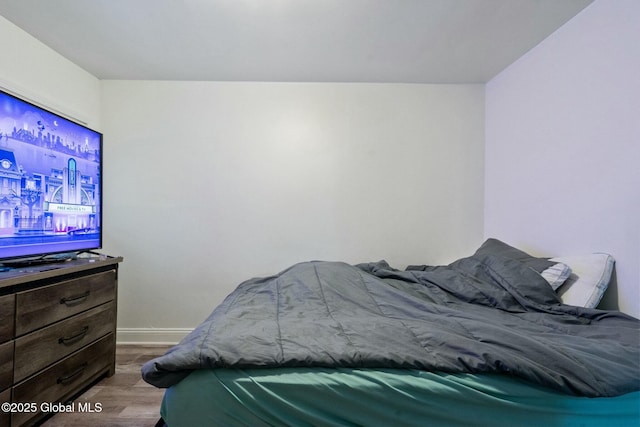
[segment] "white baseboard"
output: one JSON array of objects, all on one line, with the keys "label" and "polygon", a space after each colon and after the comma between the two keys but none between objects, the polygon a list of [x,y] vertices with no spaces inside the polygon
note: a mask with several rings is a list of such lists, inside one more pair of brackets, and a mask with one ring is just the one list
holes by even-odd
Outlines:
[{"label": "white baseboard", "polygon": [[193,330],[189,328],[118,328],[117,331],[116,340],[117,344],[153,344],[172,345],[176,344],[189,333]]}]

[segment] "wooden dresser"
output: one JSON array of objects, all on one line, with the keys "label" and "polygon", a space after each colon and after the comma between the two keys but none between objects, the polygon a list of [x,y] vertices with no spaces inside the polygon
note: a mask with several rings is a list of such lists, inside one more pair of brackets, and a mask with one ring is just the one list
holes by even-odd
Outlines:
[{"label": "wooden dresser", "polygon": [[115,347],[118,267],[122,257],[94,256],[55,264],[27,267],[0,272],[0,405],[0,427],[30,425],[56,411],[55,403],[67,402],[104,375],[110,376],[115,373]]}]

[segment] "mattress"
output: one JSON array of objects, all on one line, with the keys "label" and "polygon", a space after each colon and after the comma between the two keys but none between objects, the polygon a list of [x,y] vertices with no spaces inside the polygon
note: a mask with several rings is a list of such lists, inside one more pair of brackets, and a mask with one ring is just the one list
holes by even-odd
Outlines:
[{"label": "mattress", "polygon": [[613,397],[592,398],[568,395],[509,376],[498,374],[445,373],[406,369],[294,368],[252,369],[204,369],[195,371],[179,383],[167,389],[162,403],[161,414],[169,427],[205,426],[318,426],[509,426],[640,426],[640,391]]}]

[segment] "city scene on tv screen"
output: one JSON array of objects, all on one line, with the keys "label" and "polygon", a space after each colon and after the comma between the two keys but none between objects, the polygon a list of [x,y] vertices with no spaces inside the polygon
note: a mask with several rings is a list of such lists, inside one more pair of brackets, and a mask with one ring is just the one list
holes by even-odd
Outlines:
[{"label": "city scene on tv screen", "polygon": [[75,251],[100,247],[100,212],[101,134],[0,91],[0,258],[15,257],[57,252]]}]

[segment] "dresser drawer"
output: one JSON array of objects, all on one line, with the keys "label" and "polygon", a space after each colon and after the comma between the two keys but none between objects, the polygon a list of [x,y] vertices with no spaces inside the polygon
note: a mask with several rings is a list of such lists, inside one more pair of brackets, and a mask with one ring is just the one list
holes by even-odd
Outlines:
[{"label": "dresser drawer", "polygon": [[16,336],[19,336],[104,303],[113,300],[116,294],[116,270],[110,270],[105,272],[94,274],[29,291],[21,292],[16,295]]},{"label": "dresser drawer", "polygon": [[[37,375],[15,386],[13,393],[13,401],[23,403],[37,403],[37,407],[40,408],[41,403],[63,402],[74,395],[78,388],[84,387],[104,373],[106,373],[113,362],[113,350],[115,343],[115,337],[112,333],[76,353],[64,359]],[[37,414],[13,414],[12,425],[20,425]]]},{"label": "dresser drawer", "polygon": [[15,294],[0,297],[0,343],[8,340],[14,338],[14,325],[15,303]]},{"label": "dresser drawer", "polygon": [[10,341],[0,345],[0,390],[10,387],[13,382],[13,371],[14,365],[13,361],[14,351],[14,341]]},{"label": "dresser drawer", "polygon": [[115,302],[110,302],[62,321],[19,338],[15,339],[14,381],[17,382],[42,369],[63,357],[85,346],[93,341],[114,331],[116,319]]}]

